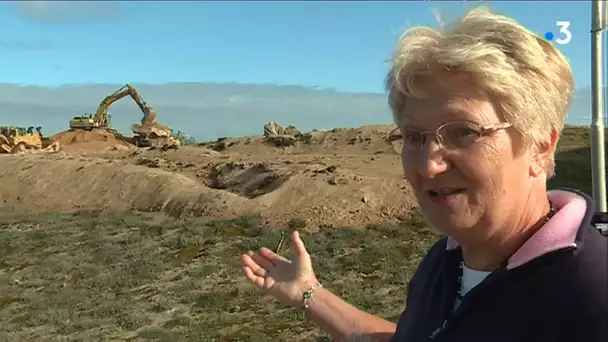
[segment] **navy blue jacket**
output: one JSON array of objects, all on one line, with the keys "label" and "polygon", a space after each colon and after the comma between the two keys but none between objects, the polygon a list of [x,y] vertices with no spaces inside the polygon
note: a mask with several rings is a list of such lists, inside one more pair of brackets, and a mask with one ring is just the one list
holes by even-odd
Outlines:
[{"label": "navy blue jacket", "polygon": [[592,222],[594,207],[590,197],[576,191],[550,191],[550,197],[558,209],[552,219],[509,259],[508,265],[491,273],[483,282],[469,292],[455,311],[458,264],[461,259],[461,251],[457,243],[449,238],[444,238],[435,244],[423,260],[409,284],[406,308],[399,320],[392,342],[413,342],[430,341],[453,342],[608,342],[608,238],[601,235]]}]

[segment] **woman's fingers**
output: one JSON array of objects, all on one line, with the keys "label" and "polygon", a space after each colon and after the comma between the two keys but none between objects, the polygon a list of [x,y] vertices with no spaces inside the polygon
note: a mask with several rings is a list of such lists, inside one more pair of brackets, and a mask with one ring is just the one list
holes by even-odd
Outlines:
[{"label": "woman's fingers", "polygon": [[245,266],[243,267],[245,275],[248,280],[255,285],[260,288],[263,288],[265,283],[265,278],[261,276],[256,275],[253,270],[249,267]]},{"label": "woman's fingers", "polygon": [[305,247],[303,242],[300,237],[298,232],[294,231],[292,234],[292,244],[294,251],[295,254],[300,257],[305,256],[308,254]]},{"label": "woman's fingers", "polygon": [[267,248],[263,247],[260,250],[259,254],[275,265],[278,263],[285,262],[289,262],[289,260],[280,255],[279,255],[275,253],[271,250]]},{"label": "woman's fingers", "polygon": [[258,253],[249,252],[251,253],[247,254],[251,257],[250,258],[262,268],[267,271],[270,271],[273,267],[274,269],[274,264],[269,260],[262,255]]},{"label": "woman's fingers", "polygon": [[[261,277],[265,277],[269,271],[264,266],[260,264],[260,259],[264,259],[251,252],[247,253],[249,254],[243,255],[242,259],[244,267],[250,270],[254,274]],[[267,261],[263,262],[263,264],[271,264]]]}]

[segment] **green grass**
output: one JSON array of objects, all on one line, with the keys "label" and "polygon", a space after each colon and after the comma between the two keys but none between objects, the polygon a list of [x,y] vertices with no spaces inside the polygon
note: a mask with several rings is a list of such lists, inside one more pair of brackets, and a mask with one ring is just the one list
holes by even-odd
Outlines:
[{"label": "green grass", "polygon": [[[556,176],[548,182],[550,188],[561,186],[576,188],[590,194],[592,193],[591,176],[590,141],[589,128],[583,127],[569,126],[564,130],[557,148],[556,159]],[[605,133],[605,139],[608,143],[608,135]]]},{"label": "green grass", "polygon": [[[75,214],[46,213],[34,216],[18,213],[0,214],[0,340],[47,340],[63,338],[92,341],[97,340],[217,341],[248,341],[293,340],[297,336],[307,336],[311,339],[323,339],[322,335],[296,312],[262,295],[243,278],[240,265],[240,255],[248,250],[264,246],[274,246],[280,238],[281,230],[265,229],[258,217],[244,217],[231,221],[173,221],[154,223],[142,215],[128,213],[118,216],[84,212]],[[370,226],[363,229],[333,229],[303,237],[313,257],[317,273],[325,285],[357,306],[392,320],[396,319],[403,307],[406,283],[419,260],[436,236],[424,226],[419,216],[404,217],[409,226]]]},{"label": "green grass", "polygon": [[[262,341],[329,340],[297,312],[260,293],[244,279],[240,265],[240,254],[262,246],[275,247],[281,236],[281,230],[265,228],[258,216],[248,216],[229,221],[173,220],[160,223],[142,214],[128,213],[110,215],[96,212],[30,214],[19,212],[1,212],[0,217],[0,340],[85,341]],[[394,225],[373,225],[363,228],[333,228],[303,237],[312,256],[316,272],[325,286],[355,305],[374,314],[395,321],[404,306],[406,285],[421,258],[437,236],[425,226],[419,213],[414,211],[400,218],[402,223]],[[590,175],[586,129],[568,127],[559,146],[557,174],[549,186],[573,186],[590,193]],[[285,231],[300,227],[302,223],[294,220]]]}]

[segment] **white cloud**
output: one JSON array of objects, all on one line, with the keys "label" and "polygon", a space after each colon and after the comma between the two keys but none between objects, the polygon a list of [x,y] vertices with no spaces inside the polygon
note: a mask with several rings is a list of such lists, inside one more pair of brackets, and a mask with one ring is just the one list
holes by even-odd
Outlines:
[{"label": "white cloud", "polygon": [[119,3],[106,1],[100,2],[81,2],[71,1],[67,2],[49,1],[15,1],[14,7],[17,12],[26,19],[47,22],[64,22],[102,20],[109,20],[117,17],[120,13]]}]

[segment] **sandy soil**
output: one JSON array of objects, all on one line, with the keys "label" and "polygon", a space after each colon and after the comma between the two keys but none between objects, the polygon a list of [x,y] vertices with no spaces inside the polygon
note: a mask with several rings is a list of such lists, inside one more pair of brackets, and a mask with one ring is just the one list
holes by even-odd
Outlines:
[{"label": "sandy soil", "polygon": [[103,130],[84,131],[80,130],[78,131],[65,131],[50,137],[51,141],[58,142],[64,152],[78,152],[76,153],[89,152],[112,151],[119,150],[133,150],[137,148],[134,145],[130,143],[123,137],[115,135]]},{"label": "sandy soil", "polygon": [[172,216],[203,216],[217,218],[227,218],[250,213],[260,213],[271,226],[285,225],[292,220],[305,221],[309,230],[334,226],[362,226],[370,223],[391,222],[414,205],[413,196],[403,179],[398,154],[386,138],[392,126],[365,126],[358,128],[340,129],[324,132],[313,132],[311,138],[292,147],[280,148],[269,145],[263,137],[235,138],[167,151],[137,148],[125,141],[105,132],[64,132],[53,137],[61,146],[61,152],[52,154],[0,155],[3,171],[0,175],[0,204],[4,207],[19,207],[31,210],[122,210],[129,209],[152,212],[160,212]]}]

